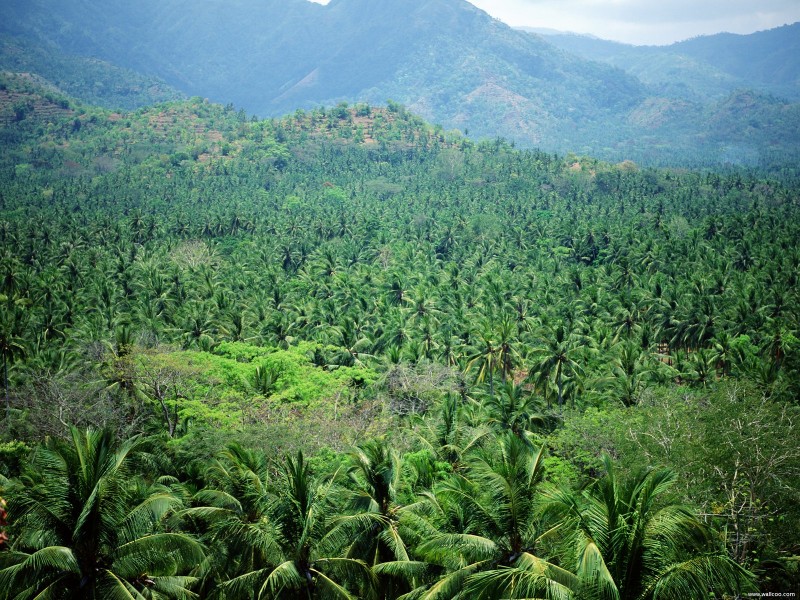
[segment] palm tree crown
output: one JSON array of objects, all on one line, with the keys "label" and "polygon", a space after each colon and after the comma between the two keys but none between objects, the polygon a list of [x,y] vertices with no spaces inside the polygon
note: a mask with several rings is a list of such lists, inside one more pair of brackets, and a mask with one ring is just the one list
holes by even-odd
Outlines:
[{"label": "palm tree crown", "polygon": [[59,598],[92,599],[121,598],[187,598],[195,596],[188,590],[194,579],[184,575],[204,558],[200,543],[185,534],[166,532],[160,525],[164,517],[179,507],[180,501],[167,487],[160,485],[147,486],[141,479],[131,477],[130,464],[143,443],[139,437],[117,444],[109,431],[80,431],[73,428],[69,442],[53,441],[37,450],[20,479],[9,486],[8,512],[15,529],[11,549],[0,572],[0,598]]}]

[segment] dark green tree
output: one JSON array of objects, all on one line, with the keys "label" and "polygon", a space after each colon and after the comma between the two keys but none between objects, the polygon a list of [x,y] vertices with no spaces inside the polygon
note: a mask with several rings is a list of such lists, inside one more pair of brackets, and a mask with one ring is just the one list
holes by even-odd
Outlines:
[{"label": "dark green tree", "polygon": [[129,598],[190,598],[194,579],[188,572],[204,558],[202,544],[184,533],[170,531],[164,527],[163,519],[181,507],[181,500],[168,487],[158,484],[148,485],[136,474],[132,464],[144,441],[139,437],[117,443],[109,431],[81,431],[72,428],[68,441],[54,440],[36,449],[22,475],[7,486],[8,512],[11,524],[11,547],[2,558],[0,576],[0,598],[50,597],[84,599]]}]

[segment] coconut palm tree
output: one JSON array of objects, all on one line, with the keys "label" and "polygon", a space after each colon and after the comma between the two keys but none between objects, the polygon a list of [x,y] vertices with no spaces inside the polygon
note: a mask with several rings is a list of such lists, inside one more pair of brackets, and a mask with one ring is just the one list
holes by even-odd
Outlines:
[{"label": "coconut palm tree", "polygon": [[557,390],[557,402],[561,409],[564,403],[564,377],[582,375],[583,369],[577,359],[580,352],[585,350],[588,341],[586,337],[579,334],[563,322],[548,331],[541,341],[541,345],[532,351],[533,363],[529,376],[537,385],[542,385],[552,378]]},{"label": "coconut palm tree", "polygon": [[[404,509],[398,502],[397,496],[401,475],[401,462],[398,453],[383,439],[365,441],[348,454],[350,465],[348,472],[350,484],[346,498],[350,514],[344,515],[333,520],[335,525],[329,536],[330,540],[341,538],[341,545],[345,547],[347,557],[361,559],[368,565],[375,567],[389,561],[409,561],[409,551],[403,538],[400,526],[400,517]],[[400,578],[383,574],[378,576],[378,598],[392,598],[409,589]]]},{"label": "coconut palm tree", "polygon": [[[514,435],[508,434],[497,438],[497,442],[475,452],[470,461],[468,472],[440,485],[429,499],[431,516],[420,531],[426,538],[417,547],[417,553],[431,565],[431,572],[436,566],[443,572],[439,578],[417,589],[413,597],[427,600],[480,598],[489,588],[500,591],[503,579],[510,570],[523,571],[531,565],[537,565],[538,590],[551,589],[555,596],[569,597],[570,573],[536,556],[540,527],[539,512],[537,508],[537,490],[543,475],[544,447],[537,449]],[[493,579],[495,583],[487,586],[486,578]],[[504,591],[497,597],[510,597]],[[532,591],[535,586],[531,584],[527,591]]]},{"label": "coconut palm tree", "polygon": [[206,473],[208,485],[193,496],[194,506],[178,513],[184,524],[199,523],[210,549],[209,560],[200,567],[197,574],[202,577],[200,592],[212,590],[222,582],[237,576],[242,573],[270,566],[272,560],[279,552],[274,539],[274,531],[269,522],[269,508],[275,500],[269,492],[269,465],[263,454],[244,448],[237,444],[232,444],[212,462]]},{"label": "coconut palm tree", "polygon": [[752,575],[738,565],[722,550],[715,547],[712,533],[689,508],[667,501],[664,497],[676,479],[676,474],[669,469],[648,470],[626,479],[618,475],[609,457],[604,456],[605,475],[579,493],[563,489],[550,491],[547,509],[559,516],[559,522],[542,538],[555,541],[554,546],[563,558],[561,565],[572,571],[580,580],[579,597],[627,600],[702,598],[710,593],[737,595],[751,584]]},{"label": "coconut palm tree", "polygon": [[362,560],[340,556],[338,545],[339,536],[328,536],[332,528],[332,516],[337,514],[333,498],[333,480],[323,481],[313,478],[301,451],[296,458],[286,457],[279,469],[275,491],[275,501],[268,510],[266,525],[271,529],[268,562],[266,566],[254,568],[220,585],[225,598],[269,599],[278,597],[282,600],[324,598],[350,600],[357,596],[367,598],[374,596],[375,580],[369,566]]},{"label": "coconut palm tree", "polygon": [[187,573],[204,559],[202,545],[190,536],[165,530],[161,525],[165,517],[180,507],[180,500],[164,485],[147,486],[133,471],[132,463],[143,442],[139,437],[117,443],[110,431],[81,431],[71,428],[69,441],[51,440],[36,450],[20,478],[11,482],[7,489],[9,521],[13,524],[10,550],[3,559],[0,575],[0,598],[67,598],[84,599],[133,598],[137,600],[194,597],[189,589],[196,580]]},{"label": "coconut palm tree", "polygon": [[650,382],[654,369],[650,368],[647,353],[643,352],[639,344],[627,341],[617,345],[617,353],[613,360],[612,367],[612,374],[609,385],[614,400],[620,400],[624,406],[628,407],[636,405]]},{"label": "coconut palm tree", "polygon": [[479,340],[473,353],[468,357],[467,370],[471,370],[473,367],[477,367],[476,382],[481,383],[488,381],[490,398],[494,396],[494,374],[498,367],[499,360],[498,355],[500,349],[491,332],[488,328],[484,328],[478,335]]},{"label": "coconut palm tree", "polygon": [[518,340],[515,336],[516,329],[516,325],[512,319],[508,318],[504,318],[499,324],[496,330],[497,346],[497,363],[500,371],[502,384],[504,384],[513,379],[514,372],[520,361],[520,354],[518,350]]},{"label": "coconut palm tree", "polygon": [[481,444],[482,440],[489,434],[489,429],[483,426],[471,427],[464,417],[464,407],[458,394],[450,393],[438,405],[435,410],[419,415],[412,415],[413,432],[422,448],[430,452],[437,460],[447,463],[456,471],[462,470],[465,466],[464,460],[469,453]]},{"label": "coconut palm tree", "polygon": [[510,380],[501,386],[497,395],[486,400],[483,405],[487,418],[487,424],[502,431],[509,431],[521,439],[527,439],[533,429],[546,427],[547,418],[541,411],[538,398],[523,386],[516,385]]},{"label": "coconut palm tree", "polygon": [[10,298],[0,294],[0,355],[2,359],[2,366],[3,388],[5,403],[5,417],[8,425],[10,416],[9,377],[9,365],[17,358],[25,354],[25,341],[23,337],[25,306],[25,301],[21,298],[14,297]]}]

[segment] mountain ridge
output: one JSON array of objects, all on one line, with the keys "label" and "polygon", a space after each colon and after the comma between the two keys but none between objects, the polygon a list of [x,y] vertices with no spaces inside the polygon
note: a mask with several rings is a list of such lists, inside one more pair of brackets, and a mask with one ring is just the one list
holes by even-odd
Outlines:
[{"label": "mountain ridge", "polygon": [[781,96],[789,100],[800,101],[800,22],[750,34],[723,33],[707,36],[700,36],[664,46],[638,46],[578,34],[558,32],[544,35],[545,39],[564,50],[585,58],[606,63],[622,69],[648,84],[659,85],[675,79],[691,88],[704,85],[718,98],[739,88],[745,87]]},{"label": "mountain ridge", "polygon": [[[593,39],[592,57],[549,37],[515,30],[463,0],[393,0],[379,3],[362,0],[335,0],[324,6],[304,0],[269,1],[239,0],[233,3],[143,0],[134,8],[118,0],[99,4],[86,0],[71,0],[50,8],[44,0],[11,0],[0,12],[0,32],[77,56],[90,56],[162,81],[185,94],[233,104],[259,116],[275,116],[343,101],[383,104],[390,98],[446,128],[459,128],[478,138],[505,137],[523,146],[593,155],[608,159],[677,163],[729,160],[728,140],[737,144],[750,131],[756,146],[766,137],[789,155],[797,155],[797,143],[782,132],[787,123],[766,123],[755,133],[738,119],[727,118],[733,129],[728,137],[709,134],[708,123],[720,123],[715,114],[742,89],[755,89],[759,101],[773,91],[743,77],[736,77],[700,58],[705,46],[692,50],[696,56],[656,53],[650,47],[637,56],[604,56],[596,50],[609,42]],[[765,56],[771,56],[769,32],[759,39]],[[795,57],[783,56],[787,78],[794,70]],[[768,103],[747,109],[759,114],[769,110]],[[794,115],[790,100],[784,113]]]}]

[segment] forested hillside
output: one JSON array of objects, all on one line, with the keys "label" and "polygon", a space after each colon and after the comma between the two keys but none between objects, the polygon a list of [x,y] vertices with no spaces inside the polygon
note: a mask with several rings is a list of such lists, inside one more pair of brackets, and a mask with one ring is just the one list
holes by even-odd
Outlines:
[{"label": "forested hillside", "polygon": [[463,0],[335,0],[324,6],[307,0],[240,0],[236,2],[156,0],[93,2],[89,0],[7,0],[0,8],[0,69],[37,73],[82,100],[115,109],[132,109],[155,101],[175,99],[175,91],[225,104],[231,103],[261,117],[279,117],[300,108],[307,110],[344,101],[384,104],[391,98],[432,122],[479,140],[501,136],[522,147],[586,154],[613,161],[634,160],[642,164],[693,167],[728,165],[782,168],[797,163],[800,109],[798,88],[800,28],[791,26],[744,36],[700,38],[662,50],[581,39],[561,50],[558,38],[544,38],[511,28]]},{"label": "forested hillside", "polygon": [[167,85],[164,81],[90,57],[65,54],[58,47],[51,44],[40,45],[35,42],[0,34],[0,69],[12,73],[25,73],[45,80],[63,94],[67,94],[90,104],[130,110],[155,103],[182,99],[184,95]]},{"label": "forested hillside", "polygon": [[0,494],[7,502],[5,541],[0,533],[0,598],[697,598],[798,589],[800,507],[798,274],[800,270],[800,184],[789,171],[776,179],[752,172],[663,170],[518,149],[501,140],[477,143],[422,121],[401,105],[339,104],[266,121],[196,98],[122,113],[88,107],[16,78],[5,78],[1,98],[20,108],[0,123],[0,341],[4,401],[0,450]]},{"label": "forested hillside", "polygon": [[800,62],[797,58],[800,47],[800,23],[780,27],[747,35],[723,34],[703,36],[664,46],[634,46],[581,35],[552,32],[544,35],[545,39],[563,49],[588,59],[604,62],[624,70],[667,96],[697,100],[708,98],[719,100],[739,89],[752,89],[760,92],[794,100],[800,99]]}]

